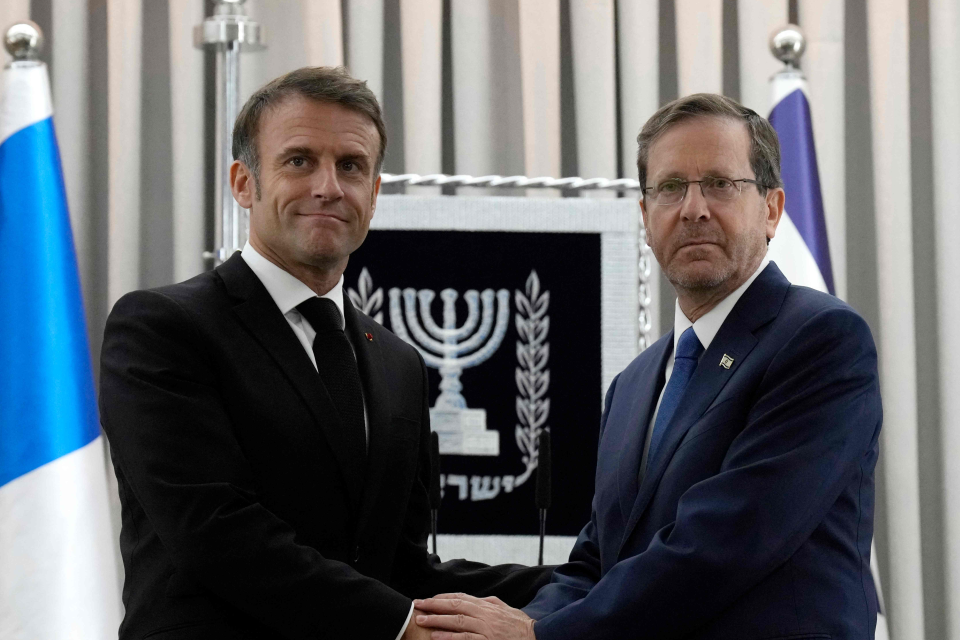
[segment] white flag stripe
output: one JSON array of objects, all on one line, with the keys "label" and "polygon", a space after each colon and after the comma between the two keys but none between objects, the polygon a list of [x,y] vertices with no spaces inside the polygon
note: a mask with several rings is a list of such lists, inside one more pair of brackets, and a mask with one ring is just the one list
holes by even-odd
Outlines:
[{"label": "white flag stripe", "polygon": [[775,76],[771,84],[772,98],[770,112],[784,98],[798,89],[802,90],[804,94],[808,94],[807,85],[806,81],[799,75],[791,76]]},{"label": "white flag stripe", "polygon": [[38,63],[17,63],[17,67],[0,74],[0,97],[0,145],[4,142],[9,136],[30,125],[50,117],[53,112],[51,93],[46,65]]},{"label": "white flag stripe", "polygon": [[790,282],[795,284],[810,287],[826,293],[827,288],[819,267],[801,235],[791,219],[788,211],[784,211],[777,229],[775,238],[771,240],[768,250],[768,256],[774,261]]},{"label": "white flag stripe", "polygon": [[0,639],[11,640],[68,639],[89,640],[116,638],[120,620],[120,604],[117,588],[117,576],[106,487],[104,448],[102,437],[0,487],[0,574]]}]

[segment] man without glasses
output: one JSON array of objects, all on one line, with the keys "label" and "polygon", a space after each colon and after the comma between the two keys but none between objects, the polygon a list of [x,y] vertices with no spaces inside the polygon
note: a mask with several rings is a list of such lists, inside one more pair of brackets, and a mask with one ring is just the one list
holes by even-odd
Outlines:
[{"label": "man without glasses", "polygon": [[429,430],[426,369],[417,351],[353,308],[341,290],[348,257],[365,240],[377,199],[387,138],[378,102],[367,86],[339,69],[303,68],[277,79],[256,92],[241,111],[234,130],[231,186],[235,199],[250,212],[250,243],[214,270],[177,285],[131,293],[117,302],[108,321],[103,342],[100,405],[118,479],[122,509],[121,549],[126,576],[123,597],[126,610],[119,637],[188,640],[354,637],[375,640],[428,637],[430,633],[411,622],[412,599],[452,590],[499,596],[516,605],[526,604],[550,575],[547,568],[493,567],[458,560],[441,565],[427,554]]},{"label": "man without glasses", "polygon": [[784,209],[777,136],[768,121],[726,97],[700,93],[666,104],[645,125],[638,138],[639,181],[646,187],[640,203],[649,245],[677,293],[674,329],[637,357],[609,386],[602,417],[593,511],[570,556],[522,612],[495,599],[449,594],[415,604],[428,612],[417,616],[418,623],[440,629],[433,640],[684,638],[702,640],[799,638],[874,638],[878,600],[869,567],[881,409],[875,347],[866,322],[844,303],[826,294],[791,285],[765,254]]}]

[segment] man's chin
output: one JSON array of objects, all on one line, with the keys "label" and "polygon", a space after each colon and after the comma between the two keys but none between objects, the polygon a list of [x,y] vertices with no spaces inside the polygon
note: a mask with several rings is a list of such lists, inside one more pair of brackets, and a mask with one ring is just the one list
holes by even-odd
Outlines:
[{"label": "man's chin", "polygon": [[681,267],[668,269],[666,273],[668,280],[676,287],[692,291],[716,288],[730,277],[731,273],[727,270],[710,263],[698,264],[706,261],[698,261],[698,263],[688,264]]},{"label": "man's chin", "polygon": [[321,242],[313,244],[304,244],[298,247],[295,252],[295,258],[297,262],[316,268],[326,269],[335,268],[342,264],[345,266],[346,259],[349,254],[345,254],[344,247],[334,244]]}]

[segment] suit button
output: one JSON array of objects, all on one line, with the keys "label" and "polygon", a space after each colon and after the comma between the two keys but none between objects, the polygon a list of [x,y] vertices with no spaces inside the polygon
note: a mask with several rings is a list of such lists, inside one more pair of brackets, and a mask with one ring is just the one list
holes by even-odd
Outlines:
[{"label": "suit button", "polygon": [[356,544],[353,550],[353,563],[356,564],[359,562],[360,558],[360,546]]}]

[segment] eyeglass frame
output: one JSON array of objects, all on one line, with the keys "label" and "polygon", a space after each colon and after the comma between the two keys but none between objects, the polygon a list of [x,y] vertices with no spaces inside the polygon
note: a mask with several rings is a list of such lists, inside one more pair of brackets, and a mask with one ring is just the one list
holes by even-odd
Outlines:
[{"label": "eyeglass frame", "polygon": [[[746,182],[753,184],[759,188],[762,187],[766,189],[775,188],[768,185],[765,185],[754,179],[733,179],[715,176],[706,176],[698,180],[687,181],[678,179],[671,179],[663,181],[670,182],[683,186],[683,192],[678,202],[663,204],[654,201],[655,206],[673,206],[681,204],[686,196],[689,189],[689,184],[698,184],[700,188],[702,197],[706,198],[703,188],[702,183],[708,180],[727,180],[738,185],[738,195],[742,194],[742,183]],[[644,198],[647,196],[647,192],[657,188],[656,186],[641,188]],[[719,200],[719,202],[731,202],[733,198],[729,201]]]}]

